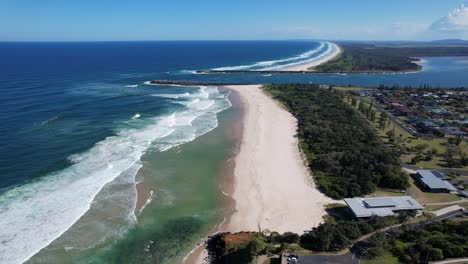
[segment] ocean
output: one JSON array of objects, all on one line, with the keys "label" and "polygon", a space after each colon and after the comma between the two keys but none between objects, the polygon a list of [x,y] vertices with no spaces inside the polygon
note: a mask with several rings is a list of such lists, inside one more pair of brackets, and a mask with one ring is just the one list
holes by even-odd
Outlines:
[{"label": "ocean", "polygon": [[307,83],[373,85],[383,84],[415,85],[427,84],[443,87],[467,86],[468,57],[424,58],[423,71],[416,73],[394,74],[272,74],[194,74],[199,69],[274,69],[318,59],[330,50],[330,43],[314,41],[167,41],[159,42],[20,43],[0,43],[0,141],[0,263],[170,263],[183,258],[198,240],[209,233],[223,215],[222,192],[219,186],[219,179],[227,160],[233,155],[237,143],[230,134],[232,120],[239,118],[239,110],[232,106],[229,91],[215,87],[151,86],[148,81],[156,79],[260,83],[300,82]]}]

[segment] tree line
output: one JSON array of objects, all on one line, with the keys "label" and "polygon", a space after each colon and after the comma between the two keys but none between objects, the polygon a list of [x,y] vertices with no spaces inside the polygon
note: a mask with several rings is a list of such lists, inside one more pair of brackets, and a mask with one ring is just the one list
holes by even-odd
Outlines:
[{"label": "tree line", "polygon": [[435,222],[423,227],[412,229],[407,226],[403,226],[400,232],[392,233],[385,235],[379,232],[370,238],[367,245],[369,248],[365,255],[366,258],[374,258],[388,252],[397,257],[401,263],[427,263],[430,261],[437,261],[449,258],[459,258],[468,257],[468,222],[464,221],[460,222],[455,222],[447,220],[442,222]]},{"label": "tree line", "polygon": [[367,219],[329,220],[308,232],[300,236],[296,233],[288,232],[282,234],[266,231],[260,232],[218,233],[209,237],[205,244],[208,254],[208,262],[213,264],[224,263],[251,263],[255,256],[263,255],[280,254],[284,252],[293,251],[304,249],[322,252],[335,252],[350,246],[353,240],[382,228],[408,220],[408,215],[382,217],[374,216]]},{"label": "tree line", "polygon": [[357,43],[339,43],[343,51],[340,57],[336,59],[315,67],[315,70],[323,72],[386,72],[415,71],[421,69],[421,66],[416,63],[419,59],[414,57],[455,56],[468,56],[468,46],[460,47],[442,47],[420,46],[415,46],[411,47],[407,46],[381,46],[369,44]]},{"label": "tree line", "polygon": [[394,156],[391,150],[386,148],[364,118],[359,115],[355,110],[344,101],[344,94],[335,90],[321,88],[317,85],[311,84],[276,84],[266,86],[265,89],[272,94],[274,98],[282,102],[298,120],[298,135],[302,149],[319,187],[329,196],[338,199],[359,196],[373,192],[377,186],[388,188],[403,189],[409,184],[401,169],[398,158]]},{"label": "tree line", "polygon": [[369,49],[361,45],[352,45],[346,44],[341,46],[343,51],[340,57],[335,60],[333,60],[315,67],[315,70],[323,72],[388,72],[411,71],[419,70],[421,66],[413,62],[416,59],[400,55],[396,52],[378,52],[374,49]]}]

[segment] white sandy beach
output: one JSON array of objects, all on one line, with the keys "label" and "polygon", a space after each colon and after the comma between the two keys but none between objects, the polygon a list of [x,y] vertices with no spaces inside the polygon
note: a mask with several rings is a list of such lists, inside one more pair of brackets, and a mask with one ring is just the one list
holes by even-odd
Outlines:
[{"label": "white sandy beach", "polygon": [[[231,195],[235,202],[235,211],[228,222],[222,225],[217,231],[230,232],[269,230],[283,233],[288,231],[301,234],[323,222],[323,216],[327,214],[324,206],[335,201],[321,193],[316,189],[311,177],[301,157],[298,146],[298,140],[295,136],[297,129],[297,120],[276,101],[260,89],[261,85],[244,85],[240,86],[227,86],[227,88],[239,92],[242,106],[244,110],[242,140],[239,152],[235,160],[233,193]],[[207,253],[201,241],[184,259],[183,263],[204,264]]]},{"label": "white sandy beach", "polygon": [[332,47],[332,51],[327,54],[319,59],[292,66],[288,66],[277,69],[279,71],[310,71],[309,68],[314,67],[329,61],[338,57],[342,51],[340,47],[334,43],[331,43]]},{"label": "white sandy beach", "polygon": [[260,89],[259,85],[245,85],[243,86],[228,86],[228,88],[239,92],[245,112],[243,120],[243,131],[242,140],[234,171],[234,190],[232,196],[235,201],[235,211],[224,230],[231,232],[268,230],[272,231],[283,232],[289,231],[301,234],[322,222],[325,214],[324,205],[334,201],[325,196],[316,189],[308,171],[305,167],[298,148],[298,140],[295,136],[297,128],[297,120],[277,102]]}]

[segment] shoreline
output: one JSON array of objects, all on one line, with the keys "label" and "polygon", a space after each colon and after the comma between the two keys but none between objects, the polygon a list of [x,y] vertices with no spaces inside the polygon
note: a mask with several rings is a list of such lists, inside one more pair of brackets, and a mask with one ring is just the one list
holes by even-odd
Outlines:
[{"label": "shoreline", "polygon": [[314,72],[312,68],[337,58],[341,55],[342,51],[342,49],[336,44],[332,42],[329,42],[332,47],[331,51],[320,59],[307,62],[292,66],[289,66],[278,68],[278,71],[289,71],[308,72]]},{"label": "shoreline", "polygon": [[244,85],[242,86],[227,86],[225,87],[240,94],[243,112],[243,128],[240,148],[235,160],[233,191],[231,195],[235,202],[235,210],[229,219],[221,229],[225,232],[254,231],[268,230],[283,233],[288,231],[301,234],[323,222],[323,216],[327,214],[324,206],[334,201],[327,197],[317,189],[304,162],[300,152],[296,135],[297,129],[297,120],[276,101],[260,89],[260,85]]},{"label": "shoreline", "polygon": [[208,237],[224,230],[226,223],[229,222],[231,217],[235,210],[235,201],[231,196],[234,186],[234,179],[235,159],[239,153],[240,145],[242,138],[244,110],[241,101],[241,95],[236,91],[222,86],[217,89],[226,89],[230,91],[229,99],[236,114],[227,130],[226,136],[235,142],[235,145],[233,151],[230,156],[225,162],[225,164],[219,175],[218,184],[221,209],[224,211],[219,220],[213,227],[205,237],[201,238],[191,251],[184,257],[181,263],[188,264],[199,264],[206,263],[204,259],[208,256],[205,247],[205,242]]},{"label": "shoreline", "polygon": [[[209,236],[218,232],[231,232],[268,230],[282,233],[290,231],[300,234],[317,226],[324,221],[323,216],[327,215],[324,205],[336,202],[322,193],[316,188],[299,147],[296,135],[297,129],[297,120],[282,105],[261,89],[261,85],[234,85],[221,87],[232,91],[232,106],[238,108],[240,118],[235,119],[237,130],[233,133],[238,134],[236,138],[237,144],[232,157],[226,161],[225,170],[221,173],[220,184],[220,192],[222,196],[222,206],[225,213],[207,237],[203,237],[185,257],[182,263],[197,264],[204,263],[207,256],[204,243]],[[272,133],[273,136],[268,136],[271,126],[275,126],[280,133]]]},{"label": "shoreline", "polygon": [[[293,65],[289,65],[275,67],[274,70],[270,69],[270,70],[265,69],[265,70],[260,69],[258,70],[224,70],[220,69],[208,70],[197,70],[196,73],[199,74],[222,73],[250,73],[248,72],[257,73],[317,73],[312,68],[337,58],[342,54],[342,50],[339,45],[332,42],[328,42],[331,46],[331,50],[327,52],[316,57],[308,61],[307,60],[301,63]],[[222,85],[228,85],[226,84],[219,84]],[[235,84],[238,85],[244,85],[242,84]],[[152,83],[155,84],[154,80]]]}]

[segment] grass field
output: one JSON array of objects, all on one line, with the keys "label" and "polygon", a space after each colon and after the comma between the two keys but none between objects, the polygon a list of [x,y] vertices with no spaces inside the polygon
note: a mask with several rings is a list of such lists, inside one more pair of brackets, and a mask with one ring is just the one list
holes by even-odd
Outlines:
[{"label": "grass field", "polygon": [[392,255],[388,252],[386,252],[386,253],[373,259],[370,259],[362,258],[360,261],[361,264],[397,264],[399,263],[398,258]]},{"label": "grass field", "polygon": [[380,188],[376,188],[378,189],[374,192],[365,196],[366,197],[375,197],[392,196],[401,196],[406,195],[406,193],[393,190],[388,190]]},{"label": "grass field", "polygon": [[446,202],[449,202],[461,200],[461,198],[455,194],[445,193],[434,193],[424,192],[415,184],[413,179],[408,175],[408,181],[410,182],[410,186],[405,192],[401,192],[383,189],[379,188],[374,192],[365,197],[375,197],[392,196],[396,196],[409,195],[416,199],[416,200],[422,204]]},{"label": "grass field", "polygon": [[[406,149],[424,146],[423,152],[434,149],[436,150],[438,154],[442,154],[447,150],[449,135],[442,138],[418,138],[413,136],[392,123],[386,126],[384,130],[378,127],[378,121],[382,113],[377,108],[373,107],[373,110],[376,111],[376,117],[374,122],[369,121],[376,131],[377,133],[384,143]],[[419,161],[414,165],[419,167],[439,169],[444,168],[445,163],[444,158],[438,155],[434,155],[432,159],[428,161],[422,160]],[[418,154],[415,150],[407,154],[401,154],[400,159],[404,162],[410,164],[412,159]],[[355,97],[358,101],[356,107],[354,107],[357,111],[360,99],[364,102],[364,107],[369,107],[369,98],[364,99]],[[462,141],[459,146],[463,152],[468,153],[468,142]],[[391,132],[395,131],[395,142],[392,143],[387,133]],[[397,119],[397,123],[403,124],[402,120]],[[466,166],[460,169],[468,169],[468,166]],[[348,102],[346,98],[344,102]]]},{"label": "grass field", "polygon": [[410,186],[407,190],[408,195],[410,195],[416,199],[416,200],[422,204],[434,203],[449,202],[461,200],[461,198],[455,194],[445,193],[435,193],[423,192],[414,182],[412,178],[409,179],[410,185]]}]

